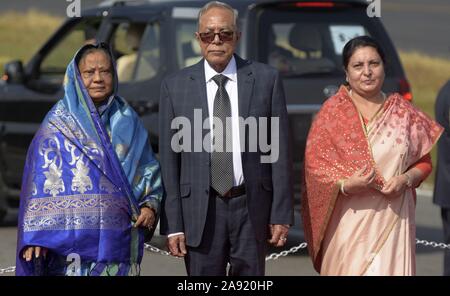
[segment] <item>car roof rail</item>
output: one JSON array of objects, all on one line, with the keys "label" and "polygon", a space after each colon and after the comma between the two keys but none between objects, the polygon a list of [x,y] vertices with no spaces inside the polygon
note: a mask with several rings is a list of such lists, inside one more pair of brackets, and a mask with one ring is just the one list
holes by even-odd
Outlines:
[{"label": "car roof rail", "polygon": [[126,4],[126,2],[130,2],[131,1],[121,0],[104,0],[97,6],[102,7],[107,7],[118,6],[122,6]]},{"label": "car roof rail", "polygon": [[97,6],[102,7],[122,6],[123,6],[127,4],[128,3],[140,4],[151,3],[160,3],[167,2],[167,0],[104,0]]},{"label": "car roof rail", "polygon": [[102,7],[107,7],[120,6],[124,6],[128,3],[134,2],[141,3],[145,3],[152,2],[149,0],[110,0],[104,0],[97,6]]}]

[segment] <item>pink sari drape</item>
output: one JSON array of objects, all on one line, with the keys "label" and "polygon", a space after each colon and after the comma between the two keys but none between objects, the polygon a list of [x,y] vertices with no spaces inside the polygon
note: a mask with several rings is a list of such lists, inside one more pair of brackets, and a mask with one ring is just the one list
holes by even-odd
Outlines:
[{"label": "pink sari drape", "polygon": [[[341,87],[336,95],[328,99],[316,117],[309,133],[305,158],[305,174],[306,190],[302,196],[302,216],[310,253],[316,270],[325,275],[400,275],[415,274],[415,226],[414,215],[415,207],[412,190],[407,190],[403,196],[393,199],[386,198],[379,191],[387,180],[403,173],[413,164],[430,151],[442,132],[442,128],[436,123],[397,94],[390,95],[380,113],[365,126],[345,87]],[[375,168],[377,175],[375,188],[357,196],[345,197],[339,193],[339,181],[349,177],[365,165]]]}]

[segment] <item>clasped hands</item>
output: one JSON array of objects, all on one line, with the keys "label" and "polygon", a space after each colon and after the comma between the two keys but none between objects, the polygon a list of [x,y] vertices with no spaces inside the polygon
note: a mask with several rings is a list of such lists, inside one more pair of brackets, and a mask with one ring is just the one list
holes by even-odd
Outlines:
[{"label": "clasped hands", "polygon": [[[376,173],[374,168],[370,168],[367,172],[367,166],[364,166],[359,170],[354,173],[351,177],[344,181],[344,183],[342,187],[345,194],[350,195],[357,194],[366,191],[370,188],[375,188],[375,183]],[[399,196],[407,189],[408,177],[404,174],[401,175],[392,177],[384,186],[380,191],[383,194],[387,197],[391,197],[391,198]]]}]

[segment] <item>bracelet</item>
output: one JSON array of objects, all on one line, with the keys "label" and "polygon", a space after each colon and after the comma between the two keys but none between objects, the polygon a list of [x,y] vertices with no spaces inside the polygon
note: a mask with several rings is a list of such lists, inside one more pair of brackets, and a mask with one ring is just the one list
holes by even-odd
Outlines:
[{"label": "bracelet", "polygon": [[340,183],[340,189],[341,193],[345,196],[346,196],[350,195],[348,194],[344,191],[344,186],[345,180],[341,180]]},{"label": "bracelet", "polygon": [[412,181],[410,175],[408,173],[404,173],[404,174],[407,178],[407,181],[406,186],[409,188],[413,187],[412,186]]}]

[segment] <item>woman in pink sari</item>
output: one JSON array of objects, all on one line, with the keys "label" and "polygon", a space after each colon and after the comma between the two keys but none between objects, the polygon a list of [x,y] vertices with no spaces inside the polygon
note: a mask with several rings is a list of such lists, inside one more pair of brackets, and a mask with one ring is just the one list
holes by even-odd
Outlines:
[{"label": "woman in pink sari", "polygon": [[322,275],[415,275],[415,189],[431,172],[430,151],[442,132],[442,127],[416,108],[397,93],[386,95],[381,90],[384,80],[385,55],[375,40],[364,35],[351,40],[344,46],[343,61],[348,84],[340,88],[336,95],[327,100],[315,118],[308,137],[305,159],[305,175],[306,189],[302,198],[302,216],[309,249],[315,269]]}]

